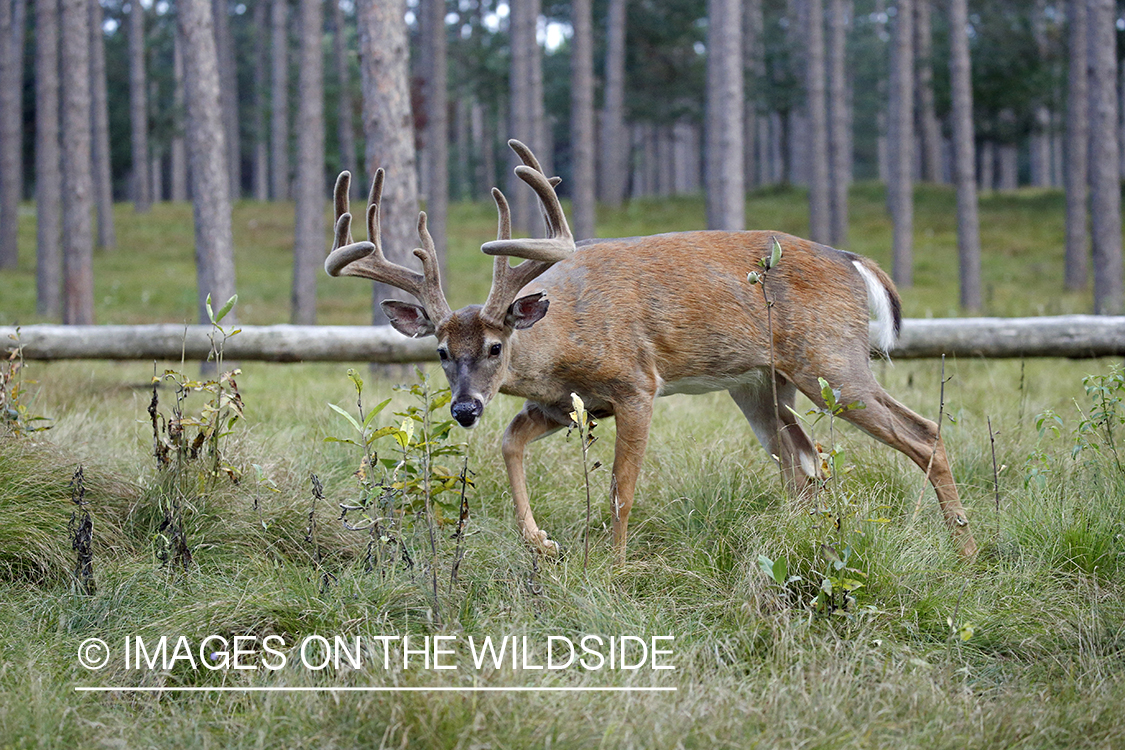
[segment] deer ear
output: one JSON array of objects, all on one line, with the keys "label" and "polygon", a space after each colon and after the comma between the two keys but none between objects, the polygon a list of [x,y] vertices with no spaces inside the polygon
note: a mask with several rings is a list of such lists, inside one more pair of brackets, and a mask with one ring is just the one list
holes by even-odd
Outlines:
[{"label": "deer ear", "polygon": [[510,306],[507,312],[505,324],[518,330],[529,328],[545,316],[550,302],[543,293],[535,293],[518,299]]},{"label": "deer ear", "polygon": [[436,328],[424,309],[420,306],[395,300],[385,300],[380,304],[391,324],[397,331],[411,338],[416,338],[435,334]]}]

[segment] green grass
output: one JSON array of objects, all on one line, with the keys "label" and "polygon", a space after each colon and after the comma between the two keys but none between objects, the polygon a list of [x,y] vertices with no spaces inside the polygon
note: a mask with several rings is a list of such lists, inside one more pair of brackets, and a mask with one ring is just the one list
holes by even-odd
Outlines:
[{"label": "green grass", "polygon": [[[502,396],[464,439],[476,480],[459,584],[448,585],[455,547],[448,524],[439,535],[440,624],[433,621],[424,523],[405,535],[418,567],[366,572],[363,563],[366,536],[337,524],[338,503],[354,496],[355,449],[323,439],[346,434],[346,424],[326,404],[355,409],[346,365],[242,363],[246,419],[226,442],[229,457],[246,478],[202,491],[188,480],[186,522],[196,566],[184,577],[171,576],[154,557],[170,483],[153,464],[148,416],[150,363],[29,363],[30,410],[56,419],[53,430],[18,438],[0,431],[0,747],[775,747],[1125,747],[1125,482],[1105,449],[1071,455],[1080,408],[1090,413],[1081,376],[1110,371],[1111,361],[948,361],[944,434],[982,552],[971,564],[958,559],[929,489],[915,515],[923,477],[905,458],[845,426],[835,433],[847,467],[834,500],[866,584],[849,616],[819,614],[810,603],[826,565],[818,547],[839,535],[785,497],[774,469],[725,394],[661,399],[631,521],[628,561],[615,567],[609,545],[608,467],[592,473],[594,505],[589,571],[581,568],[585,499],[578,443],[559,434],[531,446],[528,470],[536,519],[568,552],[560,562],[538,562],[518,540],[498,446],[503,428],[520,404]],[[76,663],[78,644],[96,636],[119,648],[124,636],[282,635],[289,644],[310,635],[452,635],[459,639],[458,671],[382,670],[381,654],[363,671],[210,672],[180,663],[167,672],[126,670],[118,654],[103,671],[89,672]],[[1060,294],[1061,195],[1022,194],[984,200],[990,311],[1027,314],[1082,310],[1088,299]],[[174,225],[191,219],[183,207],[165,205],[143,220],[119,206],[120,251],[97,259],[99,321],[175,321],[194,318],[194,290],[179,291],[173,282],[192,273]],[[675,635],[670,672],[475,670],[464,644],[468,637],[579,635]],[[237,211],[241,313],[247,323],[284,321],[289,279],[284,258],[290,208],[244,204]],[[78,685],[219,686],[356,686],[392,684],[404,686],[669,686],[675,693],[76,694]],[[918,207],[919,248],[932,227],[934,251],[918,255],[917,288],[903,292],[908,315],[952,313],[952,194],[924,189]],[[493,210],[484,204],[455,206],[451,302],[456,305],[484,298],[487,269],[475,247],[494,232]],[[95,596],[73,594],[68,480],[83,465],[94,526]],[[924,414],[938,413],[939,366],[934,361],[875,365],[876,375],[897,398]],[[608,218],[615,235],[700,226],[700,202],[635,203]],[[853,248],[885,261],[888,232],[878,192],[863,185],[853,192]],[[801,194],[753,195],[751,224],[802,234],[805,211]],[[327,280],[323,321],[363,323],[370,305],[363,283]],[[3,322],[33,322],[33,267],[0,274]],[[782,559],[805,580],[782,592],[757,566],[759,554]],[[306,538],[313,472],[324,482],[327,501],[316,509],[321,563]],[[184,265],[169,277],[135,270],[141,252]],[[605,423],[590,459],[611,465],[614,424]],[[378,380],[367,383],[368,404],[393,395],[399,411],[409,399]],[[1063,416],[1063,431],[1038,433],[1035,416],[1048,408]],[[988,419],[995,430],[1000,502],[996,510]],[[974,630],[967,642],[952,636],[947,617]],[[816,439],[828,444],[827,423],[820,423]],[[254,481],[256,463],[272,486]],[[325,592],[322,570],[336,576]]]}]

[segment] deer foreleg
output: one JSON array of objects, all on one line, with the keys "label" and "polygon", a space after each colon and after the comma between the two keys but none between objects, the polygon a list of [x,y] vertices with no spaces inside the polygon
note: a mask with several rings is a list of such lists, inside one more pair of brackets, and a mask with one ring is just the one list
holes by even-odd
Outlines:
[{"label": "deer foreleg", "polygon": [[616,431],[615,455],[610,493],[613,528],[614,545],[619,561],[624,561],[629,514],[633,503],[636,482],[646,449],[653,408],[651,398],[638,398],[632,402],[617,406],[615,410]]},{"label": "deer foreleg", "polygon": [[510,423],[503,438],[502,451],[508,474],[518,524],[524,540],[542,554],[553,556],[559,553],[559,545],[548,538],[546,532],[539,529],[531,511],[524,464],[526,444],[563,426],[549,417],[535,404],[528,402]]}]

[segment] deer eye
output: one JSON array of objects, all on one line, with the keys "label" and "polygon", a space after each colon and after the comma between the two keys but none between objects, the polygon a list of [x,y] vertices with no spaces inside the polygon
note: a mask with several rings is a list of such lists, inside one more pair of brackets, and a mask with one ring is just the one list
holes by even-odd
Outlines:
[{"label": "deer eye", "polygon": [[437,351],[440,360],[444,362],[448,360],[449,356],[448,351],[444,348],[439,348]]},{"label": "deer eye", "polygon": [[495,357],[499,356],[503,346],[499,343],[494,343],[491,347],[489,352],[490,356]]}]

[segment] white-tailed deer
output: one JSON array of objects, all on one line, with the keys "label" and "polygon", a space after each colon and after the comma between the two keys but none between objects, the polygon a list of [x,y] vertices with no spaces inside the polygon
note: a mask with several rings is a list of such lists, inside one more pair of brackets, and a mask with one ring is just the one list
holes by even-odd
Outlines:
[{"label": "white-tailed deer", "polygon": [[[524,163],[515,173],[537,193],[548,228],[547,239],[511,239],[508,205],[500,190],[492,190],[500,216],[498,240],[482,244],[482,251],[495,256],[493,285],[486,302],[452,312],[444,296],[424,212],[419,219],[421,274],[387,261],[380,246],[379,207],[384,175],[377,171],[367,209],[368,241],[353,242],[348,211],[349,173],[341,173],[335,188],[336,240],[324,266],[329,274],[358,276],[397,286],[419,299],[421,305],[388,300],[381,303],[396,330],[412,337],[436,334],[440,360],[452,390],[452,415],[464,428],[474,427],[498,391],[528,400],[506,429],[502,447],[520,529],[526,541],[545,554],[559,549],[536,524],[530,506],[523,465],[528,442],[569,425],[573,393],[577,393],[595,418],[616,417],[616,441],[611,486],[614,543],[623,556],[635,486],[647,443],[655,398],[662,395],[727,390],[768,452],[779,458],[784,474],[800,496],[817,481],[820,461],[813,443],[791,411],[798,390],[823,407],[818,376],[840,391],[839,403],[865,405],[840,415],[873,437],[901,451],[927,473],[960,552],[970,556],[977,551],[936,425],[891,398],[874,379],[868,362],[872,347],[885,351],[893,346],[901,320],[899,297],[889,276],[866,258],[779,233],[699,231],[622,239],[574,241],[554,188],[559,179],[547,177],[526,145],[509,141]],[[776,239],[784,249],[783,259],[768,271],[777,408],[774,403],[767,310],[761,289],[747,280]],[[875,320],[875,342],[869,341],[869,309]],[[509,256],[526,260],[511,268]]]}]

